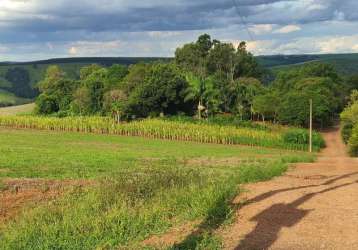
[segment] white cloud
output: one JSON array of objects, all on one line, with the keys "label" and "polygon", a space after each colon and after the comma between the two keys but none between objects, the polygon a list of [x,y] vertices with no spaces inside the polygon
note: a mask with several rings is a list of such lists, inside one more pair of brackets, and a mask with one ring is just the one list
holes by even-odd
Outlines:
[{"label": "white cloud", "polygon": [[77,55],[78,51],[77,53],[77,48],[75,47],[70,47],[69,52],[70,55],[73,56]]},{"label": "white cloud", "polygon": [[281,28],[274,31],[273,33],[284,34],[290,33],[298,31],[302,30],[301,29],[301,27],[297,25],[289,25],[285,26]]},{"label": "white cloud", "polygon": [[353,36],[333,37],[328,37],[324,39],[322,39],[322,38],[317,41],[317,45],[320,49],[322,53],[327,53],[348,52],[358,52],[358,35],[351,35]]},{"label": "white cloud", "polygon": [[272,31],[273,29],[273,25],[271,24],[261,24],[257,25],[254,25],[250,27],[249,28],[250,31],[256,35],[259,35],[268,33]]},{"label": "white cloud", "polygon": [[274,41],[268,40],[259,40],[257,41],[251,41],[247,43],[247,49],[255,55],[259,55],[270,54],[270,53],[275,45]]},{"label": "white cloud", "polygon": [[94,41],[80,41],[72,43],[71,43],[69,48],[68,53],[73,56],[91,56],[100,55],[98,56],[114,55],[116,50],[117,50],[122,47],[122,42],[118,40],[115,40],[111,41],[100,42]]}]

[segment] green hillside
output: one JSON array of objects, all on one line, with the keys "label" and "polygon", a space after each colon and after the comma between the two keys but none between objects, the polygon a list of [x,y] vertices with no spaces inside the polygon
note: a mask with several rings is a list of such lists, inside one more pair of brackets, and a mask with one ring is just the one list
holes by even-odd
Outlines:
[{"label": "green hillside", "polygon": [[261,65],[265,66],[264,67],[273,69],[275,71],[289,68],[294,67],[298,67],[305,63],[314,61],[317,62],[328,63],[334,65],[337,69],[340,74],[345,75],[349,75],[358,74],[358,53],[354,54],[336,54],[314,55],[291,55],[287,56],[285,55],[265,56],[261,56],[257,57]]},{"label": "green hillside", "polygon": [[30,102],[31,100],[23,98],[18,97],[11,93],[0,89],[0,107],[12,106],[25,104]]},{"label": "green hillside", "polygon": [[148,62],[156,60],[169,60],[165,58],[99,58],[96,57],[92,58],[72,58],[54,59],[39,61],[19,63],[6,62],[0,63],[0,90],[4,90],[12,93],[19,97],[26,98],[33,98],[37,96],[36,84],[42,79],[48,66],[53,65],[59,65],[68,76],[75,79],[79,77],[79,71],[83,66],[93,64],[99,64],[105,66],[110,66],[114,64],[131,65],[140,62]]}]

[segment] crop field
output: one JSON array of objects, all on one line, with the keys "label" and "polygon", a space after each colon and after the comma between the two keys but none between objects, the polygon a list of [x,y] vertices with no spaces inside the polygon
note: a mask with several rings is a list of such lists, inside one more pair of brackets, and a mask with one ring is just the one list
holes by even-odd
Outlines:
[{"label": "crop field", "polygon": [[[176,244],[164,246],[168,249],[220,249],[220,239],[212,233],[213,228],[229,222],[234,209],[229,203],[240,191],[239,184],[265,180],[283,173],[291,162],[313,162],[314,155],[283,150],[232,145],[209,144],[186,141],[174,141],[125,136],[82,133],[15,129],[2,127],[0,133],[0,148],[0,201],[0,220],[5,222],[0,228],[0,249],[52,249],[56,247],[63,249],[111,249],[115,248],[140,249],[155,249],[159,247],[150,239],[155,235],[159,236],[172,229],[187,224],[195,225],[202,223],[207,225],[200,234],[185,239]],[[20,207],[12,208],[6,207],[6,198],[27,197]],[[28,183],[36,183],[29,189],[36,193],[33,198],[28,192]]]},{"label": "crop field", "polygon": [[[288,142],[284,140],[283,134],[289,130],[282,127],[277,127],[280,129],[266,131],[252,128],[244,128],[232,126],[224,126],[209,124],[195,124],[182,122],[153,119],[149,119],[128,123],[123,123],[119,124],[115,122],[111,118],[93,117],[76,117],[60,118],[46,117],[24,116],[0,116],[0,125],[13,128],[22,128],[46,130],[82,132],[104,134],[111,134],[131,136],[138,136],[159,139],[194,141],[202,143],[209,143],[233,145],[240,145],[259,146],[297,150],[307,150],[307,144]],[[315,150],[319,150],[323,144],[319,143],[314,145]]]}]

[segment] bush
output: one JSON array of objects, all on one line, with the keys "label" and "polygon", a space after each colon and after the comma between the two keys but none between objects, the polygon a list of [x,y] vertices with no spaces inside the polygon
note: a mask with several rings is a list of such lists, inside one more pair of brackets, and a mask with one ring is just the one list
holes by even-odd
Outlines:
[{"label": "bush", "polygon": [[347,144],[352,134],[353,126],[353,124],[349,122],[343,124],[341,134],[344,142]]},{"label": "bush", "polygon": [[[285,143],[300,144],[305,145],[309,144],[309,133],[307,130],[301,129],[291,129],[284,133],[283,138]],[[325,147],[325,142],[320,133],[314,132],[313,134],[312,143],[314,148],[319,149]]]},{"label": "bush", "polygon": [[353,128],[352,133],[352,135],[349,140],[349,148],[351,156],[358,156],[358,124]]},{"label": "bush", "polygon": [[56,102],[56,101],[55,97],[46,94],[42,94],[37,98],[36,103],[36,113],[41,114],[48,114],[55,113],[59,111],[59,108]]}]

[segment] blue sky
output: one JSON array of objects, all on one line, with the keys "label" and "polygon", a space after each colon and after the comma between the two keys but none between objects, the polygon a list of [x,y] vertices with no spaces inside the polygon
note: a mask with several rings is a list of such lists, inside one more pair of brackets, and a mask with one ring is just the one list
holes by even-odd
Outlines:
[{"label": "blue sky", "polygon": [[238,11],[235,9],[234,0],[146,0],[139,1],[122,0],[0,0],[0,61],[26,61],[56,57],[97,56],[173,56],[176,48],[185,43],[195,40],[199,34],[208,33],[217,39],[236,44],[242,40],[248,41],[248,47],[255,55],[317,53],[343,53],[358,52],[358,0],[236,0]]}]

